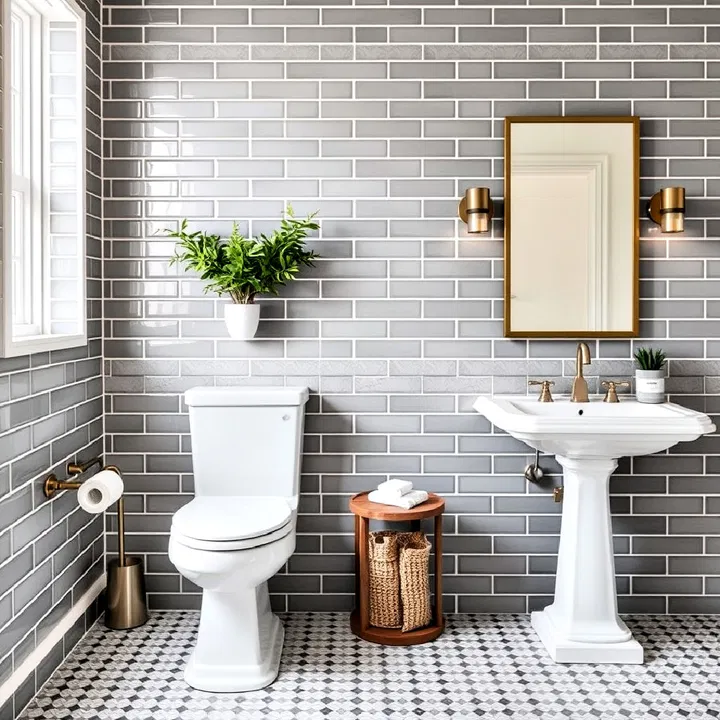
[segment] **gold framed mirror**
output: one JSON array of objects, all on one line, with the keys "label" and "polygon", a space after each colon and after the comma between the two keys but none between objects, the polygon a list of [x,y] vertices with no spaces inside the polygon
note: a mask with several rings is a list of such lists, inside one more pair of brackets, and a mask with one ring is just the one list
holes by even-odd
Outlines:
[{"label": "gold framed mirror", "polygon": [[506,117],[505,122],[505,237],[504,328],[506,337],[582,338],[635,337],[639,331],[639,117]]}]

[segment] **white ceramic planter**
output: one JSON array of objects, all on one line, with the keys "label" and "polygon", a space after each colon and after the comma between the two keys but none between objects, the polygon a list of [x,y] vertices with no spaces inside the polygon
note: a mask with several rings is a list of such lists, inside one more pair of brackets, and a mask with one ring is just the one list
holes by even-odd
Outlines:
[{"label": "white ceramic planter", "polygon": [[260,305],[254,303],[250,304],[231,304],[225,305],[224,315],[225,321],[230,337],[234,339],[251,339],[254,337],[258,327],[260,315]]},{"label": "white ceramic planter", "polygon": [[637,401],[643,403],[661,403],[665,401],[665,368],[658,370],[646,370],[636,369],[635,376],[635,387]]}]

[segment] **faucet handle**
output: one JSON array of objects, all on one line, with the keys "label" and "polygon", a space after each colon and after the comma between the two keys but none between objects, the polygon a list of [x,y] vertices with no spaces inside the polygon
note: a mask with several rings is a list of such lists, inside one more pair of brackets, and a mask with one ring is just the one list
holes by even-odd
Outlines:
[{"label": "faucet handle", "polygon": [[630,387],[630,382],[626,381],[603,381],[601,386],[607,388],[607,392],[602,402],[613,403],[618,403],[619,401],[616,388],[621,387]]},{"label": "faucet handle", "polygon": [[550,389],[551,386],[554,386],[554,381],[546,380],[528,380],[528,386],[541,386],[541,390],[538,399],[539,402],[553,402],[553,400]]}]

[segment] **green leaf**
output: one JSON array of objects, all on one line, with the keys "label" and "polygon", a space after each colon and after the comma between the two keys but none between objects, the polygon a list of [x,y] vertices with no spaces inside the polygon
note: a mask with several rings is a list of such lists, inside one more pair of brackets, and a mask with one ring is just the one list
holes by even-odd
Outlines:
[{"label": "green leaf", "polygon": [[174,254],[169,264],[180,264],[187,271],[195,271],[205,283],[205,292],[211,291],[221,295],[229,295],[235,303],[252,303],[257,294],[277,295],[281,287],[296,277],[302,267],[311,266],[317,255],[305,247],[305,238],[320,227],[315,220],[317,213],[313,213],[302,219],[295,218],[292,207],[289,203],[280,222],[280,228],[273,231],[269,237],[264,234],[251,238],[246,238],[240,233],[239,226],[235,221],[230,236],[226,239],[200,231],[188,232],[188,221],[184,219],[177,230],[166,230],[166,235],[177,240]]},{"label": "green leaf", "polygon": [[666,354],[660,349],[655,350],[652,348],[639,348],[634,352],[634,357],[641,370],[660,370],[666,365]]}]

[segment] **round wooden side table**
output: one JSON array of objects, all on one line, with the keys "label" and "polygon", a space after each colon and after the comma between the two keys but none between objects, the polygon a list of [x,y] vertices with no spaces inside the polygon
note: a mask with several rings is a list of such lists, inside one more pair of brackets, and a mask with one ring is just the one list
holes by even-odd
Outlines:
[{"label": "round wooden side table", "polygon": [[[349,509],[355,516],[355,561],[356,607],[351,616],[351,629],[354,634],[368,641],[386,645],[408,646],[428,642],[437,638],[444,631],[444,618],[442,612],[442,516],[445,506],[445,499],[431,492],[427,501],[409,510],[397,507],[375,503],[368,500],[368,492],[363,492],[352,497],[349,503]],[[410,521],[416,526],[425,518],[434,518],[434,535],[435,605],[433,609],[431,622],[428,626],[403,633],[399,628],[382,628],[369,625],[369,562],[368,551],[369,523],[371,519],[391,522]]]}]

